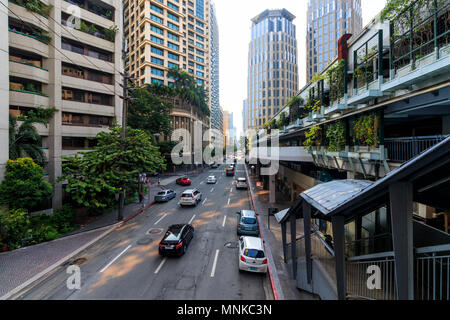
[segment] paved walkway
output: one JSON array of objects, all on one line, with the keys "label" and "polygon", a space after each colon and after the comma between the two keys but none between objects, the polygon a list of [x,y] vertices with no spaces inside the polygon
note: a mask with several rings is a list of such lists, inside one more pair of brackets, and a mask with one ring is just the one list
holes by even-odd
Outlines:
[{"label": "paved walkway", "polygon": [[[56,240],[22,248],[8,252],[0,253],[0,299],[10,291],[26,283],[69,255],[73,255],[77,251],[115,227],[117,220],[117,210],[114,210],[94,219],[79,229],[63,237]],[[130,219],[143,208],[142,204],[136,203],[131,203],[125,207],[123,212],[124,220]],[[149,194],[145,196],[144,204],[148,205],[154,201],[154,197],[162,188],[154,185],[150,190]],[[161,185],[168,185],[174,178],[168,178],[161,181]]]},{"label": "paved walkway", "polygon": [[[284,262],[282,244],[282,240],[281,227],[276,220],[275,217],[270,217],[270,228],[269,230],[268,211],[269,208],[276,208],[280,211],[289,208],[292,203],[286,200],[285,195],[277,192],[276,197],[277,201],[276,204],[269,204],[269,191],[255,185],[258,181],[256,176],[250,174],[250,170],[248,170],[250,177],[250,186],[254,192],[256,205],[260,212],[260,221],[264,225],[262,226],[265,230],[265,236],[264,240],[269,247],[273,257],[276,270],[273,272],[277,273],[280,286],[285,300],[318,300],[315,296],[311,295],[296,288],[295,281],[292,277],[292,271]],[[302,236],[303,225],[301,220],[297,220],[297,237]],[[290,241],[290,236],[289,224],[287,227],[287,241]]]}]

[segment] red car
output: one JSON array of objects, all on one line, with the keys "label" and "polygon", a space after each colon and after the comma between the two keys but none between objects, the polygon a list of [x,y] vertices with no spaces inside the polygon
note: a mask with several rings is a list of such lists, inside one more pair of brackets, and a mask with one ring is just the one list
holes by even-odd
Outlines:
[{"label": "red car", "polygon": [[180,185],[185,186],[191,185],[192,182],[191,181],[188,177],[181,177],[176,180],[176,184]]}]

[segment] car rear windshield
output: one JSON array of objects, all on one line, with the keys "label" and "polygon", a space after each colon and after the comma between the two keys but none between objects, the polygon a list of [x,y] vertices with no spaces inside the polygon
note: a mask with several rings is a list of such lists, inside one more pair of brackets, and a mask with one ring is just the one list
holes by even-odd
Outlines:
[{"label": "car rear windshield", "polygon": [[167,193],[165,191],[161,191],[160,193],[159,191],[157,195],[164,195]]},{"label": "car rear windshield", "polygon": [[244,255],[251,258],[265,258],[265,255],[263,251],[254,249],[247,249],[244,251]]},{"label": "car rear windshield", "polygon": [[178,228],[172,228],[168,230],[165,234],[164,239],[166,241],[174,241],[179,240],[180,232],[181,234],[182,227]]},{"label": "car rear windshield", "polygon": [[181,198],[182,197],[185,198],[192,197],[192,194],[182,194]]},{"label": "car rear windshield", "polygon": [[242,219],[242,223],[247,224],[256,224],[256,219],[254,218],[243,217]]},{"label": "car rear windshield", "polygon": [[239,182],[241,182],[245,183],[246,181],[246,179],[238,179]]}]

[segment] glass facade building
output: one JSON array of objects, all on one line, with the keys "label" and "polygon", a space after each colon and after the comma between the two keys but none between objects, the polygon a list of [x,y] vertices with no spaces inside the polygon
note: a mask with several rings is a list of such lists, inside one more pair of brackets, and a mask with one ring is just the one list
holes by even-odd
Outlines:
[{"label": "glass facade building", "polygon": [[211,128],[219,130],[221,133],[223,130],[223,113],[220,106],[220,100],[219,77],[219,32],[216,14],[215,4],[211,3],[210,12],[210,42],[211,64],[211,87],[210,92],[211,114]]},{"label": "glass facade building", "polygon": [[249,45],[247,91],[247,100],[246,104],[247,114],[244,118],[248,122],[243,126],[249,129],[260,128],[282,109],[284,105],[298,90],[298,79],[296,27],[293,23],[295,16],[285,9],[279,10],[266,10],[252,20],[251,41]]},{"label": "glass facade building", "polygon": [[306,50],[307,59],[306,66],[307,82],[311,81],[314,76],[324,70],[338,53],[338,39],[345,34],[352,34],[356,35],[360,33],[362,29],[362,19],[361,0],[308,0],[307,17],[307,27]]}]

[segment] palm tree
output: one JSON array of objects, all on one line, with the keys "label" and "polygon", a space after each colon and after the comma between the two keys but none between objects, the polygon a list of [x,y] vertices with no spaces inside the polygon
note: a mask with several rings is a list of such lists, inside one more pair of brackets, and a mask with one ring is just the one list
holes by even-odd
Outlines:
[{"label": "palm tree", "polygon": [[17,122],[17,118],[10,115],[9,118],[9,159],[14,160],[24,157],[28,157],[32,158],[34,162],[41,166],[44,166],[46,159],[44,154],[41,148],[41,138],[33,124],[33,121],[26,120],[19,126]]}]

